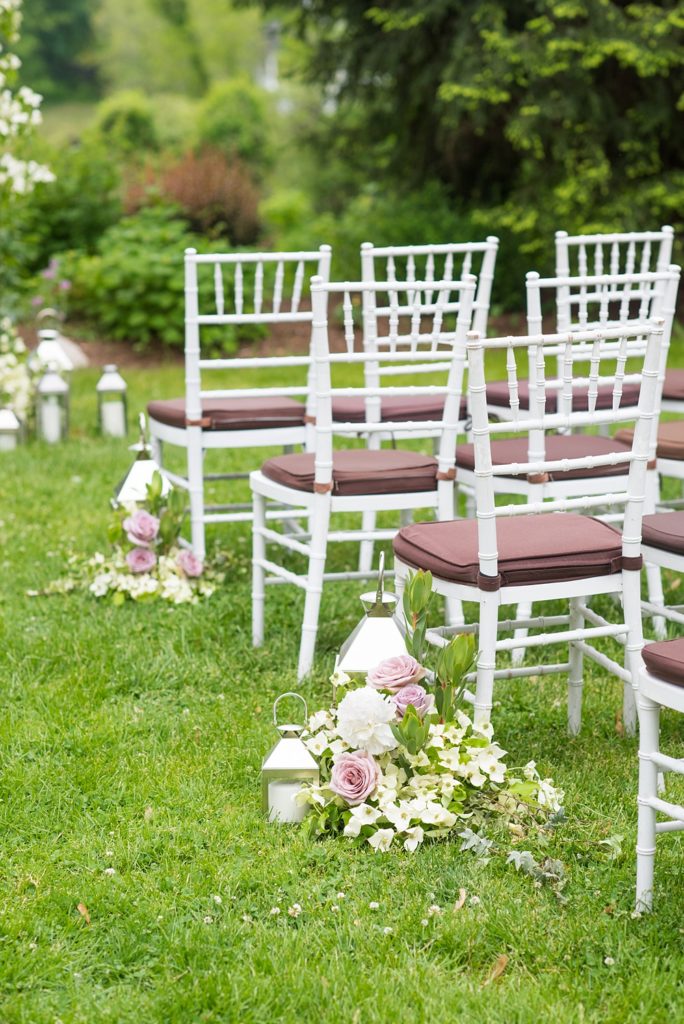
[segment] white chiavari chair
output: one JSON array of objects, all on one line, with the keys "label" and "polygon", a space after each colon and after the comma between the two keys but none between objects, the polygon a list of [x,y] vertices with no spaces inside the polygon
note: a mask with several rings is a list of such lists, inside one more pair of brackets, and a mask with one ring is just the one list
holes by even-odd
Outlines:
[{"label": "white chiavari chair", "polygon": [[[556,304],[556,323],[559,332],[607,328],[620,325],[647,324],[662,319],[662,332],[659,403],[674,319],[680,270],[675,264],[664,270],[542,279],[535,271],[526,276],[528,330],[532,336],[542,332],[542,313],[545,295],[552,295]],[[569,473],[557,472],[545,480],[518,478],[514,480],[499,478],[495,485],[498,493],[520,494],[534,491],[538,500],[560,496],[568,497],[618,487],[624,489],[625,482],[615,478],[627,470],[618,460],[614,465],[599,464],[586,470]],[[605,419],[599,427],[601,433],[551,434],[546,441],[547,455],[559,462],[585,454],[591,456],[619,454],[625,445],[631,445],[631,433],[618,433],[615,438],[610,437],[611,419]],[[569,379],[570,367],[563,366],[561,349],[554,376],[545,384],[549,408],[558,408],[568,394],[575,410],[587,409],[588,386]],[[519,384],[512,406],[508,405],[508,381],[488,385],[487,394],[490,411],[504,420],[531,406],[528,381]],[[459,447],[457,462],[458,485],[473,488],[473,445]],[[496,440],[493,445],[494,461],[514,461],[522,443],[518,440]],[[648,474],[647,512],[655,511],[659,492],[654,440],[651,467]],[[659,569],[647,567],[649,592],[655,604],[663,601]],[[596,409],[609,410],[613,399],[612,387],[608,385],[598,390]],[[638,406],[637,385],[623,389],[621,407]],[[531,614],[531,607],[520,607],[517,614],[522,620]],[[525,650],[521,647],[513,656],[517,664]]]},{"label": "white chiavari chair", "polygon": [[[263,643],[266,584],[287,582],[306,591],[298,669],[299,678],[308,673],[313,661],[323,583],[332,579],[358,579],[370,575],[370,569],[337,573],[326,573],[327,548],[330,542],[392,539],[396,529],[331,529],[331,516],[339,512],[407,512],[430,507],[441,517],[453,516],[453,470],[465,358],[465,341],[471,320],[471,306],[475,289],[475,278],[468,277],[458,282],[430,282],[430,301],[425,301],[425,283],[329,283],[313,278],[311,287],[313,311],[312,353],[316,383],[314,452],[270,458],[250,479],[253,497],[253,641],[256,647]],[[413,297],[412,316],[402,330],[402,317],[393,326],[394,346],[384,354],[389,363],[450,363],[446,382],[442,385],[414,384],[386,387],[332,387],[339,368],[364,364],[375,357],[372,347],[356,351],[352,301],[364,294],[367,304],[389,292],[403,295],[410,289]],[[440,397],[444,412],[433,421],[401,421],[402,436],[428,429],[441,432],[437,457],[413,450],[366,448],[339,449],[336,441],[354,432],[352,424],[332,420],[332,403],[339,398],[360,398],[366,403],[366,418],[360,425],[364,433],[399,428],[394,422],[379,420],[380,393],[399,398]],[[293,537],[271,528],[266,521],[268,503],[301,510],[309,522],[310,535]],[[327,318],[329,301],[342,297],[346,351],[330,352]],[[267,556],[267,544],[305,557],[306,570],[298,575]]]},{"label": "white chiavari chair", "polygon": [[[323,244],[317,251],[299,252],[200,254],[189,248],[185,254],[185,398],[153,401],[147,405],[154,458],[162,465],[164,444],[185,448],[188,466],[185,474],[164,470],[169,480],[189,493],[192,550],[201,559],[205,553],[205,525],[251,520],[251,504],[206,505],[205,481],[248,479],[248,473],[217,473],[205,475],[204,462],[207,450],[303,446],[310,435],[306,404],[311,384],[307,377],[311,366],[308,356],[219,357],[211,354],[217,347],[216,334],[239,326],[310,325],[313,319],[307,292],[311,275],[329,279],[331,248]],[[278,378],[299,366],[301,382],[285,387]],[[212,351],[207,353],[203,339],[207,332],[214,332]],[[209,386],[204,382],[218,373],[225,386]],[[275,383],[254,385],[256,379]]]},{"label": "white chiavari chair", "polygon": [[660,787],[660,777],[668,773],[684,775],[684,758],[666,755],[660,751],[660,708],[667,708],[684,713],[684,639],[677,638],[648,645],[643,648],[643,666],[640,671],[638,699],[639,711],[639,764],[636,905],[637,912],[651,911],[653,905],[654,873],[657,834],[684,831],[684,804],[666,799]]},{"label": "white chiavari chair", "polygon": [[[491,293],[499,241],[494,235],[481,242],[452,243],[377,247],[368,241],[361,245],[362,280],[373,283],[377,280],[410,284],[420,280],[426,283],[425,302],[431,301],[433,283],[438,280],[459,281],[473,274],[477,281],[472,310],[472,329],[486,335]],[[388,291],[383,303],[362,302],[363,345],[377,353],[377,359],[367,361],[364,368],[366,386],[379,388],[385,383],[390,385],[408,374],[412,380],[422,373],[434,380],[437,373],[446,379],[449,363],[419,365],[413,360],[405,365],[382,359],[385,352],[392,351],[394,360],[397,349],[397,325],[402,318],[411,319],[414,294],[410,289],[403,292]],[[393,396],[388,393],[381,397],[379,418],[400,424],[404,421],[440,420],[443,409],[443,397],[439,395]],[[333,418],[338,421],[359,422],[366,416],[363,399],[339,398],[333,402]],[[400,428],[392,432],[372,432],[366,439],[369,447],[380,448],[385,440],[395,443],[404,436]],[[359,569],[367,571],[373,562],[373,545],[370,540],[360,544]],[[465,397],[461,404],[459,434],[465,433],[467,411]],[[368,533],[374,529],[375,513],[370,510],[365,513],[364,528]],[[412,430],[410,438],[427,437],[437,438],[438,434],[424,426],[422,434]],[[404,344],[413,350],[415,343],[407,336]]]},{"label": "white chiavari chair", "polygon": [[[683,578],[678,583],[684,582],[684,511],[678,510],[645,515],[642,524],[642,553],[646,564],[678,573]],[[684,626],[684,603],[671,601],[666,602],[662,591],[660,599],[656,602],[649,593],[649,601],[642,601],[642,610],[656,621],[667,620],[679,626]],[[684,602],[684,589],[682,589],[682,601]]]},{"label": "white chiavari chair", "polygon": [[[495,679],[567,673],[569,730],[574,734],[580,729],[584,656],[589,657],[624,682],[624,723],[630,733],[636,725],[634,696],[642,639],[640,598],[641,526],[652,425],[656,416],[662,326],[649,328],[644,349],[644,328],[618,328],[558,335],[483,340],[472,336],[468,342],[468,386],[475,444],[476,520],[413,524],[400,530],[394,542],[398,593],[411,569],[431,570],[434,590],[451,600],[479,604],[479,622],[429,631],[430,640],[441,645],[452,632],[477,632],[479,651],[473,698],[476,722],[490,719]],[[557,498],[544,503],[528,493],[520,503],[496,505],[495,478],[502,476],[544,477],[559,472],[585,471],[596,466],[612,466],[617,459],[629,469],[626,485],[609,493]],[[577,429],[598,423],[634,419],[634,408],[621,408],[621,398],[627,385],[639,385],[639,404],[633,444],[617,455],[583,455],[558,461],[546,455],[545,438],[551,430]],[[485,353],[506,351],[512,407],[518,390],[517,358],[527,355],[530,386],[530,410],[519,409],[511,422],[489,422],[485,378]],[[522,645],[526,649],[558,643],[570,644],[567,662],[507,668],[496,659]],[[570,599],[569,614],[499,622],[501,606]],[[493,461],[493,439],[507,432],[525,437],[526,456],[509,464]],[[548,409],[546,386],[559,355],[573,373],[565,375],[557,409]],[[588,605],[589,599],[602,593],[620,596],[621,621],[612,623]],[[609,637],[624,645],[625,659],[622,665],[594,645],[597,640]],[[607,507],[623,513],[622,535],[610,523],[583,513]],[[587,387],[587,410],[572,409],[571,379]],[[612,408],[598,409],[598,395],[601,388],[612,388]],[[522,627],[531,632],[523,638],[500,639],[498,633]]]}]

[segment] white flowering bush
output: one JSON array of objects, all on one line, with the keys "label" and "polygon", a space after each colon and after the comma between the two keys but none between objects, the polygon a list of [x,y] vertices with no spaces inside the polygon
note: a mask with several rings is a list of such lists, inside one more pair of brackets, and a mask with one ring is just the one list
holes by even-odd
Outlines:
[{"label": "white flowering bush", "polygon": [[19,420],[25,422],[28,418],[33,405],[36,377],[35,368],[29,359],[26,347],[22,339],[17,333],[9,317],[2,317],[0,321],[0,408],[10,408]]},{"label": "white flowering bush", "polygon": [[42,119],[40,109],[42,97],[25,85],[15,89],[17,73],[21,63],[18,57],[8,49],[18,41],[21,21],[21,0],[0,0],[0,198],[11,199],[12,195],[24,195],[32,190],[36,183],[54,181],[54,176],[49,168],[30,159],[24,159],[21,152],[23,144]]},{"label": "white flowering bush", "polygon": [[541,779],[533,761],[517,771],[508,768],[504,760],[506,752],[493,740],[492,725],[476,728],[468,715],[458,709],[452,721],[442,721],[434,708],[425,715],[417,744],[402,728],[403,718],[396,699],[402,691],[392,694],[366,686],[348,692],[338,706],[312,714],[302,740],[320,762],[320,784],[303,786],[299,799],[311,805],[310,823],[314,835],[341,836],[367,844],[380,853],[399,846],[413,853],[425,839],[456,838],[474,818],[483,823],[489,817],[504,817],[515,834],[525,824],[543,823],[561,810],[563,794],[550,779]]}]

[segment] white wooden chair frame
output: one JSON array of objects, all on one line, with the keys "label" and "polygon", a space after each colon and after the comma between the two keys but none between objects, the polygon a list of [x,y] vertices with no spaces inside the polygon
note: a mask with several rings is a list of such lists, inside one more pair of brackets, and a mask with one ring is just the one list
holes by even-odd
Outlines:
[{"label": "white wooden chair frame", "polygon": [[[532,336],[542,332],[542,290],[555,293],[557,312],[556,323],[558,332],[596,329],[664,320],[658,398],[660,404],[675,311],[680,272],[679,266],[672,265],[662,270],[569,277],[541,278],[537,272],[529,272],[526,276],[528,330]],[[600,494],[607,488],[625,488],[626,480],[613,475],[609,478],[596,476],[586,479],[531,484],[523,478],[516,480],[502,480],[497,486],[497,493],[523,494],[534,493],[537,500],[593,493]],[[650,468],[647,480],[647,506],[644,512],[654,512],[659,500],[659,482],[657,469]],[[662,603],[662,587],[659,570],[651,565],[646,565],[650,598],[655,603]],[[545,382],[546,390],[561,396],[566,385],[560,353],[554,379]],[[490,405],[488,410],[502,420],[514,418],[519,404],[517,394],[512,394],[512,408]],[[472,474],[458,468],[459,485],[473,488]],[[519,618],[527,618],[531,613],[531,606],[520,606],[517,613]],[[514,663],[520,663],[525,652],[522,647],[514,652]],[[638,302],[637,317],[630,317],[630,306]],[[618,304],[617,319],[611,319],[611,309]],[[652,443],[652,463],[655,467],[655,436]],[[603,433],[609,433],[610,421],[603,423]],[[657,629],[662,633],[664,627],[662,621],[657,621]],[[524,638],[525,630],[520,629],[519,636]]]},{"label": "white wooden chair frame", "polygon": [[[205,556],[205,524],[251,521],[251,503],[205,507],[204,480],[225,480],[248,479],[248,473],[204,474],[204,453],[211,449],[234,449],[305,445],[312,434],[307,424],[271,428],[216,430],[202,429],[202,401],[221,398],[300,397],[309,403],[310,379],[304,386],[202,388],[202,373],[219,369],[231,374],[252,370],[266,371],[288,367],[302,367],[307,374],[312,364],[308,356],[225,358],[203,358],[201,354],[201,332],[203,327],[222,325],[312,323],[313,313],[300,305],[308,277],[315,275],[328,281],[330,271],[331,247],[323,244],[317,251],[293,252],[200,254],[191,248],[185,251],[185,427],[179,428],[150,418],[150,432],[154,458],[162,465],[164,443],[187,449],[187,476],[164,470],[171,483],[188,491],[190,504],[191,547],[199,559]],[[198,285],[198,267],[205,264],[214,266],[214,312],[200,312]],[[233,310],[227,309],[223,273],[225,266],[235,270],[235,301]],[[247,311],[243,290],[245,275],[254,270],[253,307]],[[276,271],[269,309],[264,291],[265,268],[274,266]],[[284,295],[286,267],[295,265],[291,295]]]},{"label": "white wooden chair frame", "polygon": [[[333,573],[324,572],[328,542],[391,540],[397,529],[330,530],[330,517],[337,512],[409,511],[433,507],[439,517],[450,518],[453,513],[453,471],[465,358],[465,341],[470,323],[475,280],[471,275],[459,282],[429,282],[437,301],[420,302],[425,283],[350,282],[329,284],[317,277],[311,283],[313,312],[312,351],[316,366],[315,445],[315,480],[313,493],[289,488],[257,471],[250,475],[253,499],[253,642],[256,647],[263,643],[265,590],[267,584],[290,583],[304,590],[306,595],[297,677],[308,675],[313,662],[323,584],[333,579],[363,579],[372,574],[371,569]],[[396,429],[400,425],[379,421],[379,397],[386,395],[445,395],[443,420],[426,423],[430,429],[441,431],[436,489],[372,495],[336,495],[333,490],[333,436],[348,436],[359,426],[364,433]],[[405,365],[410,362],[439,364],[449,357],[450,364],[447,385],[407,385],[392,387],[332,388],[330,367],[336,364],[363,364],[376,357],[373,348],[355,352],[351,294],[365,294],[365,301],[372,304],[376,295],[389,289],[400,292],[413,289],[414,303],[410,331],[415,343],[415,351],[406,350],[396,324],[395,350],[386,352],[384,358]],[[311,528],[308,536],[291,537],[267,527],[266,503],[303,510]],[[346,353],[330,353],[327,325],[329,297],[343,295]],[[366,419],[361,425],[332,421],[332,400],[334,396],[363,397],[366,404]],[[267,557],[267,541],[306,557],[309,566],[304,574],[295,574]],[[401,429],[408,437],[413,429],[419,436],[426,422],[401,422]],[[442,325],[443,314],[450,311],[456,318],[455,330],[447,331]],[[420,329],[424,316],[432,321],[427,332]],[[449,302],[449,295],[458,295],[458,302]],[[425,349],[430,338],[433,350]]]},{"label": "white wooden chair frame", "polygon": [[[494,684],[496,679],[568,673],[568,722],[571,735],[580,730],[584,655],[624,682],[624,722],[626,731],[633,733],[636,725],[634,697],[642,639],[640,596],[641,524],[652,423],[657,417],[657,395],[662,327],[650,328],[643,362],[639,406],[633,446],[622,458],[630,466],[627,489],[608,494],[557,498],[548,502],[529,501],[523,504],[495,505],[494,477],[515,472],[535,474],[607,463],[606,457],[578,458],[558,464],[537,458],[518,465],[491,466],[491,437],[511,431],[540,434],[550,429],[575,429],[595,423],[634,419],[634,412],[618,409],[625,368],[621,355],[644,334],[622,328],[558,335],[482,340],[472,335],[468,342],[468,387],[471,400],[476,464],[476,515],[478,527],[479,570],[482,577],[498,577],[497,518],[560,511],[586,511],[607,506],[625,509],[622,548],[626,567],[614,575],[487,589],[442,579],[433,574],[433,589],[451,601],[479,603],[479,623],[429,630],[429,641],[443,646],[453,633],[472,632],[480,636],[475,693],[471,694],[476,722],[487,722],[491,714]],[[589,385],[589,412],[562,411],[570,408],[570,392],[565,392],[566,401],[560,412],[546,413],[543,383],[546,359],[556,359],[559,345],[565,347],[565,362],[574,350],[593,349],[595,365],[606,358],[606,345],[612,341],[616,345],[612,358],[616,365],[615,373],[605,378],[595,374]],[[530,380],[536,383],[536,409],[519,412],[516,422],[488,422],[484,361],[484,352],[497,349],[513,350],[508,359],[511,397],[516,390],[515,349],[528,352]],[[554,643],[570,643],[567,662],[496,669],[497,654]],[[504,605],[570,599],[569,615],[499,621],[499,608]],[[623,599],[623,622],[611,623],[588,606],[588,598],[600,594],[614,594]],[[619,665],[589,641],[610,636],[625,647],[625,665]],[[609,382],[614,386],[613,410],[596,411],[598,386]],[[568,628],[498,640],[498,632],[522,628],[542,630],[560,625]],[[395,556],[398,594],[402,590],[410,568]]]},{"label": "white wooden chair frame", "polygon": [[[475,273],[477,284],[472,309],[472,329],[486,336],[491,294],[499,242],[497,236],[488,236],[484,242],[451,243],[378,247],[369,242],[361,243],[362,281],[375,283],[377,279],[392,282],[399,280],[413,285],[419,278],[430,286],[425,293],[425,301],[430,302],[435,280],[463,280]],[[389,291],[387,304],[363,301],[363,346],[377,350],[378,358],[365,363],[365,385],[370,388],[380,387],[384,378],[392,379],[408,374],[411,379],[421,373],[447,372],[450,363],[417,365],[413,361],[407,364],[388,363],[382,359],[383,353],[397,348],[391,341],[399,318],[412,316],[413,290],[406,290],[404,303],[399,301],[399,293]],[[425,437],[439,438],[441,431],[429,430],[427,426],[421,431],[374,432],[367,436],[367,445],[372,448],[380,448],[383,441]],[[363,541],[360,546],[359,569],[368,572],[373,560],[373,541]],[[363,530],[371,533],[375,524],[375,511],[367,510],[364,514]],[[459,425],[459,435],[466,433],[465,417]],[[405,273],[400,273],[400,266],[405,266]],[[479,265],[474,272],[473,267],[479,259]],[[405,345],[410,346],[411,342],[408,336]]]},{"label": "white wooden chair frame", "polygon": [[[654,872],[657,834],[684,831],[684,806],[663,799],[659,776],[667,772],[684,775],[684,759],[677,759],[660,752],[659,736],[660,710],[662,706],[684,714],[684,688],[654,676],[642,665],[639,677],[638,705],[639,709],[639,765],[637,859],[636,908],[638,912],[651,911],[653,900]],[[659,813],[667,820],[656,821]]]}]

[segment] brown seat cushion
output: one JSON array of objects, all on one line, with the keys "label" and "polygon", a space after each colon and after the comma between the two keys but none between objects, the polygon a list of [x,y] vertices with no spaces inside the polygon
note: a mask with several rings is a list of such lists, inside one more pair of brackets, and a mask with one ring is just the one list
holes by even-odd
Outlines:
[{"label": "brown seat cushion", "polygon": [[684,403],[684,369],[670,369],[666,371],[662,396],[664,400],[676,401]]},{"label": "brown seat cushion", "polygon": [[[667,459],[684,460],[684,420],[661,423],[658,430],[657,457]],[[632,445],[633,429],[620,429],[615,436],[615,440]]]},{"label": "brown seat cushion", "polygon": [[[361,495],[432,491],[436,489],[437,460],[432,457],[409,451],[359,449],[333,452],[333,493],[337,495]],[[314,454],[303,453],[278,456],[267,460],[262,467],[263,474],[278,483],[297,490],[310,492],[314,491]]]},{"label": "brown seat cushion", "polygon": [[648,644],[643,649],[643,659],[649,673],[658,678],[679,686],[684,686],[684,638],[675,639]]},{"label": "brown seat cushion", "polygon": [[[381,420],[398,421],[412,421],[438,420],[443,417],[445,395],[422,395],[414,397],[406,396],[389,396],[381,399]],[[365,399],[350,397],[333,398],[332,405],[333,420],[339,422],[363,422],[366,418]],[[460,407],[459,418],[465,419],[467,412],[467,401],[462,397]]]},{"label": "brown seat cushion", "polygon": [[[565,513],[551,513],[498,519],[497,524],[500,581],[503,586],[564,581],[612,574],[620,571],[622,566],[622,542],[619,533],[609,525],[591,517]],[[394,541],[394,551],[397,557],[410,566],[430,571],[441,579],[478,586],[479,578],[477,523],[473,520],[450,521],[412,524],[401,529]]]},{"label": "brown seat cushion", "polygon": [[676,511],[652,514],[644,516],[642,522],[642,543],[664,550],[684,554],[684,511]]},{"label": "brown seat cushion", "polygon": [[[505,380],[487,383],[486,390],[487,403],[494,406],[510,407],[510,398],[508,384]],[[611,409],[613,393],[612,385],[600,385],[598,391],[596,409]],[[573,389],[573,411],[588,411],[588,387]],[[620,405],[637,405],[640,388],[635,384],[629,384],[624,386]],[[521,409],[529,409],[529,380],[523,379],[518,381],[518,394]],[[547,391],[545,409],[547,413],[556,412],[558,405],[558,391]]]},{"label": "brown seat cushion", "polygon": [[[305,409],[302,403],[287,397],[266,396],[262,398],[206,399],[202,402],[202,413],[207,422],[202,429],[213,430],[244,430],[299,426],[304,424]],[[168,400],[160,400],[149,402],[147,407],[148,415],[153,419],[170,426],[182,428],[186,427],[185,398]]]},{"label": "brown seat cushion", "polygon": [[[553,460],[577,458],[587,455],[604,455],[616,451],[623,452],[627,450],[625,445],[608,438],[590,435],[546,435],[546,459]],[[528,457],[528,437],[524,436],[508,439],[494,440],[491,445],[492,459],[494,466],[513,462],[524,463]],[[574,469],[567,471],[557,471],[549,475],[551,480],[557,481],[598,476],[609,476],[625,474],[629,469],[629,464],[624,462],[613,466],[601,466],[588,469]],[[471,443],[458,446],[456,457],[456,467],[474,470],[474,447]]]}]

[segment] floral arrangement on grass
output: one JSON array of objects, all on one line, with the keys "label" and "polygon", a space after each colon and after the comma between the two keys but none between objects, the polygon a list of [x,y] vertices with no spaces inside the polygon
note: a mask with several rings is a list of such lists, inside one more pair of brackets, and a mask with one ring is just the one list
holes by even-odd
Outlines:
[{"label": "floral arrangement on grass", "polygon": [[208,567],[189,550],[180,546],[179,535],[185,511],[185,502],[180,492],[171,490],[164,496],[161,474],[156,470],[148,487],[146,502],[126,505],[115,509],[108,533],[112,548],[109,555],[98,552],[86,560],[76,556],[70,558],[70,576],[52,582],[43,591],[28,591],[29,596],[63,594],[84,587],[98,599],[109,598],[114,605],[122,605],[129,599],[137,602],[161,600],[176,604],[196,603],[202,598],[210,597],[224,578],[217,562]]},{"label": "floral arrangement on grass", "polygon": [[9,408],[21,422],[26,422],[32,410],[35,391],[36,367],[32,365],[26,346],[9,317],[2,317],[0,321],[0,408]]},{"label": "floral arrangement on grass", "polygon": [[[423,666],[426,613],[431,593],[430,573],[416,573],[409,581],[405,595],[411,653],[384,661],[368,673],[364,687],[347,689],[338,705],[312,714],[302,740],[320,762],[320,783],[303,787],[299,799],[311,805],[310,825],[315,835],[344,836],[367,844],[381,853],[399,845],[413,853],[425,839],[462,838],[464,848],[493,845],[472,830],[493,817],[504,818],[512,835],[521,838],[528,827],[538,826],[561,814],[563,794],[550,780],[541,778],[533,761],[519,769],[509,769],[504,762],[505,752],[493,739],[492,724],[477,727],[458,705],[464,689],[464,678],[476,661],[473,635],[458,635],[439,651],[433,672]],[[331,680],[339,693],[345,690],[351,679],[339,672]],[[421,662],[415,656],[416,648],[422,652]]]},{"label": "floral arrangement on grass", "polygon": [[182,493],[172,489],[164,496],[161,475],[157,470],[148,486],[145,504],[132,504],[116,509],[107,534],[114,549],[109,557],[97,552],[86,564],[93,575],[89,591],[98,598],[110,596],[114,604],[123,604],[126,600],[145,601],[160,599],[176,604],[195,603],[202,597],[210,597],[220,577],[216,572],[209,569],[190,550],[180,547],[178,540],[185,511],[185,503]]}]

